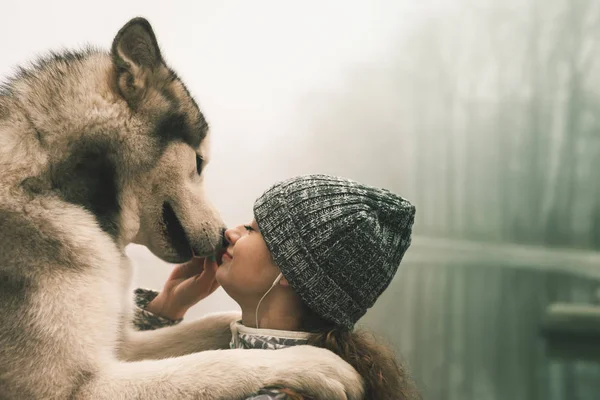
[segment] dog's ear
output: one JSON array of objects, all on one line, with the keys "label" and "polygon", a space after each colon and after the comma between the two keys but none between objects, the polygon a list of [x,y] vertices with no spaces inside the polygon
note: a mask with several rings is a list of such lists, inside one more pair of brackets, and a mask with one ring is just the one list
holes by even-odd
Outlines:
[{"label": "dog's ear", "polygon": [[116,86],[123,98],[131,105],[136,104],[143,96],[153,76],[164,64],[155,35],[149,22],[143,18],[134,18],[122,27],[113,41],[111,53],[115,71]]}]

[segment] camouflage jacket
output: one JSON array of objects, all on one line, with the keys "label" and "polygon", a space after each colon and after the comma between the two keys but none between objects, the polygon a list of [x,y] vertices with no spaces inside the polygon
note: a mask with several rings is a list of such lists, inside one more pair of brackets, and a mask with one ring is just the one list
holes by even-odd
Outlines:
[{"label": "camouflage jacket", "polygon": [[[261,329],[247,328],[239,321],[231,324],[232,338],[229,348],[260,349],[278,349],[301,344],[306,344],[308,340],[308,334],[301,332],[295,332]],[[134,324],[137,330],[152,330],[177,324],[182,320],[172,320],[157,316],[146,310],[146,306],[155,298],[158,293],[154,291],[145,289],[135,289],[135,297]],[[243,400],[291,400],[298,399],[311,400],[307,398],[297,395],[293,392],[282,388],[264,388]]]}]

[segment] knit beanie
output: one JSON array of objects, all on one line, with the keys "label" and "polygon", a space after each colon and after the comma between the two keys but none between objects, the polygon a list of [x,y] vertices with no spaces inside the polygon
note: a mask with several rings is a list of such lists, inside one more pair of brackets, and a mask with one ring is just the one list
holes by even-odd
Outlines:
[{"label": "knit beanie", "polygon": [[350,330],[390,284],[411,241],[411,232],[416,208],[406,200],[386,190],[364,185],[348,179],[325,175],[304,175],[277,183],[258,198],[254,205],[254,215],[261,233],[274,260],[289,283],[311,310],[325,319]]}]

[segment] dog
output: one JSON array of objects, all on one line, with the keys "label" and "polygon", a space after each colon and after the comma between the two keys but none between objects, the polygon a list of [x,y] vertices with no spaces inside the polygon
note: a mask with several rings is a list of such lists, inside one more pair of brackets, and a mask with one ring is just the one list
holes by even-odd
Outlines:
[{"label": "dog", "polygon": [[123,250],[128,243],[144,244],[158,257],[173,264],[213,253],[222,243],[223,222],[207,199],[203,187],[203,171],[209,160],[209,130],[206,120],[180,78],[165,63],[151,25],[143,18],[132,19],[119,30],[108,52],[87,47],[84,51],[53,53],[8,79],[0,92],[0,399],[240,399],[266,386],[284,386],[329,399],[361,399],[363,382],[353,368],[329,351],[304,345],[276,351],[248,350],[227,350],[230,337],[229,323],[240,316],[236,313],[212,314],[202,319],[152,331],[135,331],[132,327],[132,267]]}]

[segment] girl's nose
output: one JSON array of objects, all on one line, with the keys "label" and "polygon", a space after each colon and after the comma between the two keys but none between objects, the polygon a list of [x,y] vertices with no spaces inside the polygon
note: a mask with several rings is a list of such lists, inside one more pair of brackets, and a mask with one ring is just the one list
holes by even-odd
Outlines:
[{"label": "girl's nose", "polygon": [[234,245],[236,241],[240,238],[240,234],[237,228],[229,228],[227,229],[226,229],[224,234],[225,242],[228,242],[228,244]]}]

